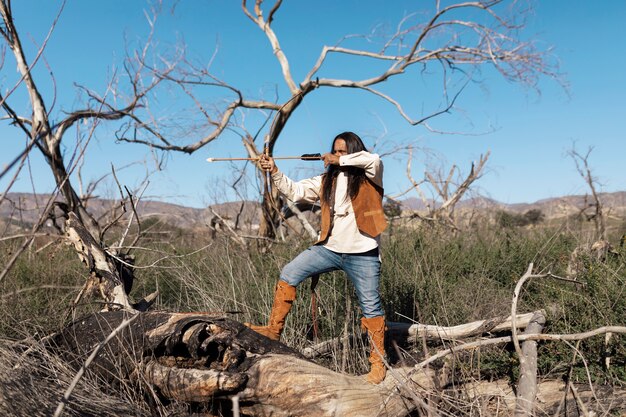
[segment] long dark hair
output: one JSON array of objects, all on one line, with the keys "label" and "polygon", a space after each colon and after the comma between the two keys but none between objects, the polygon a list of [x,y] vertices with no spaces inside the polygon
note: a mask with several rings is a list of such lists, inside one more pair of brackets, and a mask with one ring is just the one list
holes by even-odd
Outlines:
[{"label": "long dark hair", "polygon": [[[331,200],[331,195],[334,191],[332,185],[334,180],[342,169],[347,176],[348,180],[348,194],[351,199],[355,198],[362,183],[367,180],[364,169],[355,167],[344,167],[340,169],[339,166],[330,164],[326,172],[323,177],[322,193],[321,198],[325,203],[329,204]],[[356,134],[352,132],[343,132],[335,137],[331,146],[331,152],[333,152],[335,143],[338,139],[343,139],[346,143],[348,154],[355,153],[366,149],[360,137]]]}]

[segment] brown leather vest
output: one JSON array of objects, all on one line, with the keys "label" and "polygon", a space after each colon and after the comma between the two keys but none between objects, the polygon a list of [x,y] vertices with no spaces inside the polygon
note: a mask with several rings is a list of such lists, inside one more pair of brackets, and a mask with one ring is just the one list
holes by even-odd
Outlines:
[{"label": "brown leather vest", "polygon": [[[361,183],[358,193],[351,201],[359,231],[371,237],[376,237],[382,233],[387,227],[387,222],[382,205],[383,189],[373,183],[369,179]],[[318,244],[326,241],[330,233],[331,225],[331,211],[329,205],[321,198],[321,229]],[[323,195],[323,186],[320,194]]]}]

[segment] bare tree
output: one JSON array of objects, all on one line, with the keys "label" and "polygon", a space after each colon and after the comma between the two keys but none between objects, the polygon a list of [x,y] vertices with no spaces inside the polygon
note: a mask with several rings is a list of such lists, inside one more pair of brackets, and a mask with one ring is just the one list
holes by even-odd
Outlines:
[{"label": "bare tree", "polygon": [[[10,92],[0,99],[5,115],[4,119],[17,126],[28,139],[28,143],[20,158],[35,149],[39,151],[47,163],[57,188],[49,200],[43,215],[31,232],[35,233],[55,207],[60,210],[66,222],[60,227],[83,261],[89,267],[90,277],[84,290],[95,290],[102,295],[108,308],[117,307],[132,309],[139,305],[132,306],[128,296],[133,280],[133,260],[127,251],[106,247],[105,236],[111,225],[100,224],[86,208],[89,192],[81,198],[72,183],[71,176],[83,158],[86,146],[101,122],[128,119],[144,125],[136,111],[146,105],[146,95],[162,81],[158,78],[146,84],[141,77],[141,67],[126,66],[126,76],[130,80],[132,93],[123,105],[117,107],[114,102],[123,101],[121,97],[113,97],[113,82],[103,96],[84,87],[80,88],[89,99],[86,107],[66,114],[60,114],[57,123],[51,123],[51,112],[35,78],[34,69],[45,49],[47,39],[40,48],[35,59],[29,60],[26,56],[12,12],[11,0],[1,0],[0,5],[1,23],[0,34],[8,49],[12,52],[20,77]],[[77,126],[81,122],[91,123],[83,147],[75,147],[68,159],[63,152],[63,141],[72,127]],[[11,94],[18,89],[24,89],[29,101],[29,108],[25,115],[21,115],[10,105]],[[19,255],[19,250],[1,272],[0,279],[4,277]],[[134,212],[133,197],[127,188],[128,194],[122,199],[130,203]],[[25,238],[22,250],[33,240],[31,235]],[[57,21],[55,20],[48,35],[54,30]],[[57,194],[63,198],[60,202],[54,198]],[[60,6],[59,15],[65,6],[64,1]],[[56,97],[50,97],[49,102],[54,103]]]},{"label": "bare tree", "polygon": [[[433,169],[425,171],[423,180],[417,181],[413,176],[412,171],[413,149],[409,146],[406,174],[412,186],[403,192],[391,197],[393,200],[412,191],[417,193],[426,210],[426,214],[416,216],[422,219],[431,222],[445,225],[454,229],[459,229],[455,217],[455,209],[457,204],[470,189],[473,183],[482,177],[490,152],[481,155],[478,162],[472,162],[469,172],[463,177],[456,163],[445,173],[440,169]],[[435,194],[435,198],[429,198],[422,186],[427,184]]]},{"label": "bare tree", "polygon": [[589,261],[602,263],[606,261],[608,256],[617,254],[607,239],[606,232],[606,216],[603,203],[597,190],[599,183],[597,178],[593,175],[589,160],[593,147],[589,147],[584,154],[580,153],[574,145],[567,153],[575,163],[577,172],[584,180],[589,188],[591,195],[585,194],[582,207],[577,207],[579,217],[587,221],[593,221],[595,231],[594,236],[591,242],[582,243],[575,248],[570,255],[567,267],[568,276],[576,277],[581,273],[588,268]]},{"label": "bare tree", "polygon": [[[347,36],[335,45],[322,47],[317,60],[301,81],[296,80],[292,72],[294,64],[282,47],[273,25],[283,4],[281,0],[266,5],[263,0],[255,0],[253,6],[242,0],[242,11],[267,39],[280,69],[280,78],[289,91],[285,98],[279,99],[249,98],[241,88],[227,83],[203,67],[197,67],[188,62],[173,72],[169,60],[164,69],[152,67],[155,76],[174,82],[187,95],[192,98],[198,110],[206,119],[206,126],[209,131],[200,138],[191,142],[175,144],[159,136],[142,137],[135,135],[135,129],[129,129],[133,134],[120,134],[119,140],[144,144],[156,149],[181,152],[191,154],[218,138],[228,129],[234,127],[237,110],[262,112],[271,122],[260,126],[256,135],[244,137],[244,145],[249,155],[256,158],[262,151],[271,154],[285,126],[307,97],[318,89],[327,88],[364,91],[379,98],[382,104],[392,105],[411,126],[421,125],[432,130],[427,122],[436,116],[453,111],[457,99],[467,82],[475,78],[476,69],[492,67],[508,80],[535,86],[539,76],[556,77],[556,69],[547,59],[546,52],[538,50],[532,42],[523,41],[517,34],[523,29],[523,20],[528,10],[514,1],[497,0],[460,2],[444,6],[438,1],[434,1],[426,19],[424,13],[409,14],[399,22],[395,31],[379,43],[370,42],[364,47],[352,48],[346,45],[356,36]],[[397,78],[408,84],[412,81],[405,73],[412,67],[420,67],[427,70],[436,69],[441,75],[442,97],[435,106],[418,116],[412,116],[400,101],[386,92],[383,87],[386,81]],[[320,77],[332,55],[352,60],[355,65],[374,63],[372,73],[363,79]],[[271,237],[274,233],[280,207],[275,193],[267,185],[264,190],[264,215],[260,232]],[[224,100],[213,104],[214,112],[207,111],[211,106],[199,100],[194,89],[202,87],[224,92]]]},{"label": "bare tree", "polygon": [[[567,153],[572,159],[576,166],[576,170],[586,183],[591,193],[591,201],[589,201],[586,195],[584,205],[581,209],[581,214],[588,221],[594,221],[596,235],[595,240],[606,240],[606,232],[605,215],[603,211],[603,205],[597,191],[598,184],[598,179],[593,175],[592,170],[589,164],[589,158],[594,147],[589,147],[584,154],[580,153],[574,146]],[[591,208],[591,213],[588,212]]]},{"label": "bare tree", "polygon": [[435,219],[455,227],[454,210],[457,204],[469,189],[471,185],[482,176],[484,168],[490,154],[489,150],[485,155],[481,155],[478,163],[472,162],[470,170],[466,177],[452,189],[455,184],[454,176],[458,169],[457,165],[453,165],[444,180],[442,175],[435,177],[432,173],[426,172],[425,175],[429,183],[436,191],[442,202],[441,205],[432,209],[431,216]]},{"label": "bare tree", "polygon": [[[125,60],[123,74],[115,74],[104,94],[82,86],[78,87],[87,100],[84,108],[65,113],[52,114],[56,96],[45,97],[33,70],[41,63],[47,42],[56,25],[56,19],[34,59],[27,59],[14,19],[10,0],[1,0],[0,5],[2,20],[0,34],[18,69],[19,79],[0,99],[5,119],[15,125],[28,140],[24,150],[10,165],[23,162],[26,155],[36,149],[47,163],[62,201],[56,201],[54,194],[48,202],[47,213],[60,211],[66,220],[60,227],[90,269],[92,283],[104,296],[107,303],[131,308],[127,295],[133,280],[133,261],[123,249],[106,246],[105,235],[112,227],[98,221],[87,208],[86,202],[93,190],[78,193],[71,176],[78,171],[88,143],[101,123],[111,122],[119,127],[118,140],[147,145],[156,150],[193,153],[218,138],[228,129],[243,128],[242,141],[249,155],[256,158],[262,151],[258,138],[263,138],[264,151],[271,154],[284,127],[308,95],[319,88],[357,89],[371,94],[394,107],[409,124],[429,127],[427,123],[433,117],[452,110],[463,85],[450,82],[456,77],[471,79],[473,71],[461,69],[494,66],[505,78],[533,85],[539,75],[555,76],[554,68],[546,62],[544,53],[517,38],[516,34],[522,27],[514,11],[508,18],[503,6],[508,3],[503,0],[457,3],[444,6],[435,1],[428,19],[422,21],[410,14],[400,22],[394,32],[378,45],[371,43],[368,49],[354,49],[347,46],[351,38],[347,36],[336,45],[323,47],[316,62],[300,82],[295,81],[291,70],[293,65],[281,46],[272,25],[283,2],[278,0],[269,7],[261,0],[255,0],[254,6],[242,1],[242,11],[267,39],[280,66],[280,76],[290,92],[282,99],[248,98],[242,90],[219,79],[205,67],[196,67],[179,52],[169,60],[162,54],[153,60],[150,34],[144,46]],[[417,117],[409,115],[402,104],[383,90],[384,81],[403,76],[410,67],[420,66],[424,68],[432,64],[441,67],[444,87],[442,104]],[[163,83],[173,85],[193,101],[198,114],[204,117],[208,133],[189,143],[181,143],[166,123],[152,116],[149,111],[149,95]],[[333,54],[359,62],[384,63],[384,68],[363,79],[327,78],[319,76]],[[261,234],[273,236],[281,203],[267,183],[264,189],[264,220]],[[257,111],[268,116],[268,120],[255,135],[248,134],[249,129],[236,117],[237,111]],[[83,144],[68,155],[63,154],[63,144],[70,129],[88,125]],[[198,98],[196,88],[209,88],[224,92],[224,100],[206,104]],[[448,202],[439,210],[449,216],[461,193],[447,194],[448,186],[444,184],[440,190]],[[29,108],[20,112],[12,106],[13,92],[22,89],[28,98]],[[19,254],[19,250],[0,274],[2,280]],[[475,178],[474,170],[458,190],[464,190],[468,180]],[[36,232],[46,219],[42,217],[31,232]],[[120,92],[124,83],[128,86],[128,95],[122,96]],[[153,30],[156,19],[148,15],[148,23]],[[132,205],[132,193],[126,192],[125,199]],[[22,249],[29,245],[32,238],[24,238]],[[456,91],[451,90],[451,85],[460,85]],[[66,4],[61,2],[59,15]],[[181,128],[187,133],[192,127]]]}]

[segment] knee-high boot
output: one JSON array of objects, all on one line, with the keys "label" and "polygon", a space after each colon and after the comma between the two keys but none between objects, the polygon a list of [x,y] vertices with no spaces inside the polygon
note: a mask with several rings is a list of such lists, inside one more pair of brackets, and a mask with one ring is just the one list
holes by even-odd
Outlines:
[{"label": "knee-high boot", "polygon": [[281,280],[279,280],[276,287],[273,304],[269,319],[268,325],[264,326],[257,326],[246,323],[246,325],[256,332],[265,336],[273,340],[279,340],[284,327],[286,317],[288,314],[296,297],[296,287],[292,286]]},{"label": "knee-high boot", "polygon": [[373,384],[378,384],[383,381],[386,375],[386,368],[383,361],[383,357],[385,356],[385,348],[384,344],[385,338],[385,316],[378,316],[371,318],[361,318],[362,327],[366,329],[368,334],[368,338],[370,341],[370,356],[369,361],[371,366],[370,371],[366,376],[366,380]]}]

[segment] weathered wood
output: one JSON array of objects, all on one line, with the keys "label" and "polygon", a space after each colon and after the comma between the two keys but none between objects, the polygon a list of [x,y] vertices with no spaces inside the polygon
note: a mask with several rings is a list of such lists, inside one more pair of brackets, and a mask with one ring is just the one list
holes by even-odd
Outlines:
[{"label": "weathered wood", "polygon": [[[99,291],[108,304],[107,307],[117,306],[129,310],[133,309],[128,298],[127,294],[132,287],[132,274],[127,274],[123,275],[118,272],[120,269],[116,264],[111,256],[104,251],[102,247],[89,232],[78,217],[73,213],[69,213],[68,219],[66,223],[66,233],[69,243],[73,246],[82,262],[87,266],[92,277],[96,278]],[[126,282],[122,276],[127,277]]]},{"label": "weathered wood", "polygon": [[271,355],[261,359],[249,369],[250,379],[240,398],[242,402],[242,412],[252,415],[293,416],[344,416],[348,417],[401,416],[407,415],[415,406],[403,398],[394,388],[390,380],[388,384],[372,385],[366,382],[364,378],[340,374],[303,359],[280,355]]},{"label": "weathered wood", "polygon": [[[426,411],[441,398],[442,404],[448,404],[451,397],[457,398],[472,407],[479,405],[501,411],[504,405],[507,415],[515,411],[516,396],[507,380],[489,383],[468,381],[452,384],[440,370],[412,367],[391,369],[380,386],[368,384],[364,378],[337,373],[307,360],[295,350],[257,334],[240,323],[221,316],[197,313],[142,312],[102,348],[88,370],[105,380],[135,384],[139,391],[147,383],[164,404],[170,401],[198,406],[219,404],[227,411],[236,403],[243,416],[405,416]],[[48,348],[77,369],[82,366],[86,357],[130,314],[122,311],[97,313],[73,323],[49,341]],[[535,413],[544,414],[556,409],[562,397],[563,382],[542,381],[537,386]],[[579,397],[591,411],[610,405],[626,403],[625,391],[606,391],[608,401],[604,404],[599,403],[584,386],[578,386]],[[550,335],[532,333],[519,336],[520,341],[537,340]]]},{"label": "weathered wood", "polygon": [[[434,341],[443,340],[450,340],[461,339],[493,332],[494,333],[510,330],[511,326],[511,318],[510,317],[497,317],[449,327],[421,324],[414,324],[394,322],[386,322],[387,332],[387,337],[401,343],[407,342],[411,343],[415,343],[423,338]],[[302,351],[303,356],[310,359],[325,355],[345,345],[348,339],[348,344],[355,338],[354,334],[347,337],[343,336],[324,341],[309,347],[304,348]],[[525,328],[533,317],[533,313],[517,315],[516,322],[516,326],[521,329]]]},{"label": "weathered wood", "polygon": [[[527,417],[533,415],[535,400],[537,393],[537,342],[533,340],[527,340],[522,343],[521,349],[523,355],[520,359],[520,375],[518,383],[517,396],[515,411],[515,417]],[[524,333],[525,334],[541,334],[547,318],[539,311],[534,313],[532,318]]]},{"label": "weathered wood", "polygon": [[[428,340],[452,340],[470,337],[492,332],[499,332],[506,331],[511,329],[511,316],[506,317],[502,316],[449,327],[421,324],[413,324],[388,322],[387,327],[392,335],[403,335],[411,342],[416,342],[424,338]],[[534,313],[525,313],[527,314],[516,315],[516,327],[522,329],[526,327],[532,318]]]},{"label": "weathered wood", "polygon": [[[392,380],[377,386],[367,383],[364,378],[339,374],[305,359],[297,352],[278,342],[269,340],[237,322],[227,318],[197,313],[180,313],[144,312],[110,341],[95,359],[91,369],[103,377],[111,380],[148,381],[164,399],[199,403],[210,402],[221,396],[225,398],[237,394],[242,412],[252,416],[404,416],[414,408],[398,391]],[[129,314],[122,311],[98,313],[75,322],[54,338],[50,346],[78,368],[82,363],[82,359],[114,329]]]},{"label": "weathered wood", "polygon": [[209,401],[217,394],[238,391],[246,382],[247,378],[245,374],[225,372],[213,370],[193,369],[180,368],[162,365],[155,361],[150,361],[142,371],[147,380],[153,384],[167,398],[180,401],[203,402]]}]

